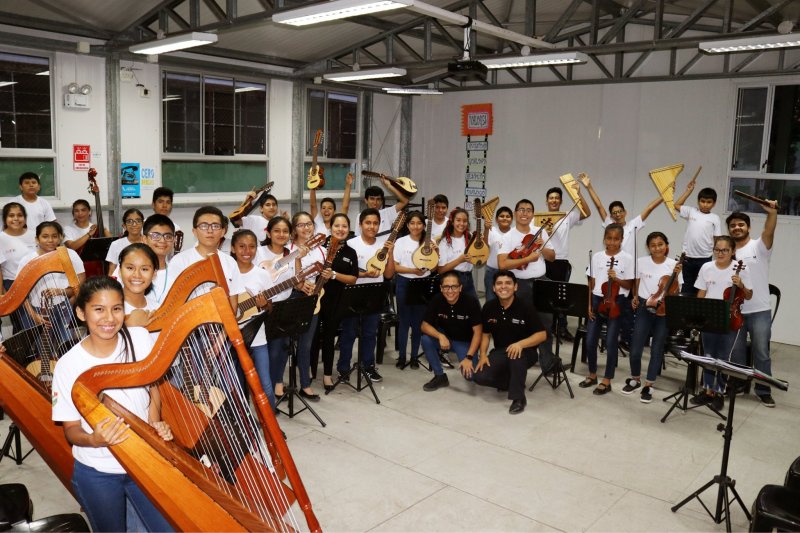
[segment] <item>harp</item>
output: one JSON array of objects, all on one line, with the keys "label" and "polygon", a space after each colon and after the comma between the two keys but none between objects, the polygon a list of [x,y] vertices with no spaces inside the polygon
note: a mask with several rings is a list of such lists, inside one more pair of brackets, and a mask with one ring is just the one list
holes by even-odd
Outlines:
[{"label": "harp", "polygon": [[[494,216],[496,210],[499,203],[499,196],[496,196],[481,204],[481,213],[485,222],[492,223]],[[477,213],[474,215],[477,217]]]},{"label": "harp", "polygon": [[581,202],[580,203],[580,198],[577,192],[573,187],[578,183],[572,175],[573,174],[566,174],[559,177],[560,180],[566,191],[578,207],[582,214],[584,218],[589,216],[589,214],[585,209]]},{"label": "harp", "polygon": [[60,247],[55,251],[35,258],[21,270],[9,291],[0,298],[0,316],[10,316],[15,334],[4,341],[5,352],[0,352],[0,405],[10,416],[36,450],[70,492],[73,463],[71,448],[64,438],[62,428],[51,420],[52,401],[50,388],[53,369],[59,357],[71,348],[83,336],[66,297],[61,293],[70,287],[77,291],[79,281],[74,271],[66,248]]},{"label": "harp", "polygon": [[548,234],[552,236],[554,225],[564,217],[567,213],[558,211],[560,212],[542,212],[534,213],[533,217],[534,225],[538,227],[544,227]]},{"label": "harp", "polygon": [[669,213],[675,222],[677,219],[677,213],[674,203],[674,191],[676,178],[684,169],[683,163],[651,170],[649,174],[659,194],[662,198]]},{"label": "harp", "polygon": [[[109,449],[151,500],[176,529],[195,531],[275,531],[320,530],[304,487],[260,383],[223,289],[214,287],[210,292],[190,300],[175,311],[148,357],[135,363],[100,366],[87,371],[76,381],[72,394],[75,405],[91,425],[112,414],[123,417],[130,426],[127,440]],[[162,417],[171,425],[175,439],[171,442],[163,442],[147,423],[132,415],[102,392],[106,389],[147,386],[153,384],[160,389],[162,404]],[[231,350],[241,363],[255,408],[257,419],[252,413],[238,381]],[[176,357],[180,358],[177,372],[172,363]]]}]

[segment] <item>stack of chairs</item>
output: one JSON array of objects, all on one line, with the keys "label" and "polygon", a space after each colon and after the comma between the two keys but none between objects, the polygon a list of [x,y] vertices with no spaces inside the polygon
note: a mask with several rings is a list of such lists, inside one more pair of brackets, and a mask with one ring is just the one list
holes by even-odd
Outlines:
[{"label": "stack of chairs", "polygon": [[751,532],[771,531],[776,528],[780,531],[800,531],[800,456],[789,467],[783,485],[765,485],[759,492],[752,506],[752,519],[750,527]]},{"label": "stack of chairs", "polygon": [[74,513],[56,515],[33,521],[33,505],[26,487],[22,484],[13,483],[0,485],[0,531],[25,532],[73,532],[90,531],[89,526],[81,514]]}]

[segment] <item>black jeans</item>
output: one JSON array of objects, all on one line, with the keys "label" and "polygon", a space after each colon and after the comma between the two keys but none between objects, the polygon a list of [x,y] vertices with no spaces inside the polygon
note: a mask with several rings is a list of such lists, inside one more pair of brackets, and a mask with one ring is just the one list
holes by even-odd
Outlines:
[{"label": "black jeans", "polygon": [[524,349],[520,357],[515,359],[510,359],[506,353],[505,348],[494,348],[488,355],[490,366],[485,366],[478,372],[474,373],[473,380],[476,384],[508,391],[508,400],[525,400],[525,384],[527,368],[535,362],[536,353],[534,348]]}]

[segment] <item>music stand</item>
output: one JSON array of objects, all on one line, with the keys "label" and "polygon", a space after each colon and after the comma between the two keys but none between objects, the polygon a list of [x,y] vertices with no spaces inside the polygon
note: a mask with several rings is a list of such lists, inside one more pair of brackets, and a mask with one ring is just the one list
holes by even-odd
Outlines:
[{"label": "music stand", "polygon": [[112,242],[118,239],[114,237],[99,237],[97,238],[90,238],[84,246],[80,254],[81,261],[101,261],[105,262]]},{"label": "music stand", "polygon": [[[297,345],[299,335],[308,330],[313,318],[313,313],[316,303],[316,296],[304,296],[273,303],[271,312],[265,319],[265,333],[268,340],[283,338],[289,338],[288,350],[290,358],[289,383],[284,390],[284,394],[276,403],[277,410],[291,418],[304,411],[308,410],[324,428],[326,424],[305,399],[299,394],[296,375],[297,363]],[[294,397],[303,403],[304,407],[296,411],[294,410]],[[282,410],[278,407],[285,399],[288,403],[288,412]]]},{"label": "music stand", "polygon": [[[439,277],[435,275],[431,275],[423,278],[410,278],[408,281],[408,289],[406,293],[406,305],[422,305],[427,306],[429,302],[433,297],[441,292],[439,281]],[[422,367],[428,371],[432,371],[426,363],[425,357],[420,357],[420,353],[415,356],[413,356],[400,367],[401,371],[411,364],[412,360],[416,359]],[[452,369],[454,367],[447,357],[440,352],[440,361],[448,367]]]},{"label": "music stand", "polygon": [[[355,316],[360,317],[367,315],[380,313],[383,309],[385,298],[385,284],[381,282],[345,286],[342,292],[342,296],[339,305],[343,310],[342,318]],[[330,390],[325,391],[326,396],[340,384],[345,384],[357,392],[369,388],[377,404],[381,404],[373,386],[372,381],[365,371],[362,356],[362,344],[360,340],[356,361],[346,376],[340,374]],[[354,369],[357,373],[357,382],[355,386],[348,380]],[[362,377],[366,380],[366,385],[362,385]]]},{"label": "music stand", "polygon": [[[699,332],[716,333],[725,333],[729,331],[730,307],[726,300],[698,298],[674,295],[668,295],[665,300],[665,305],[667,324],[668,329],[682,329],[690,332],[690,346],[695,347],[699,353]],[[685,413],[690,410],[701,406],[688,406],[689,395],[695,391],[697,379],[697,367],[693,362],[687,359],[687,372],[683,386],[675,393],[663,399],[664,402],[675,401],[660,421],[664,423],[673,410],[677,408]],[[704,405],[724,420],[725,416],[716,410],[709,404]],[[672,353],[682,359],[680,355]]]},{"label": "music stand", "polygon": [[[728,412],[725,424],[719,423],[715,429],[723,433],[724,444],[720,472],[710,480],[683,500],[670,509],[675,512],[695,497],[716,524],[725,520],[727,533],[731,531],[730,510],[731,501],[729,491],[731,491],[750,522],[751,515],[735,488],[735,481],[727,475],[728,464],[733,431],[733,417],[736,397],[737,381],[747,384],[751,381],[766,385],[770,385],[784,391],[788,390],[788,383],[774,378],[755,369],[726,361],[714,359],[707,356],[699,356],[685,352],[681,352],[682,357],[689,362],[709,370],[721,372],[727,375],[730,380],[730,385],[728,389]],[[700,498],[700,494],[715,484],[719,484],[714,515]]]}]

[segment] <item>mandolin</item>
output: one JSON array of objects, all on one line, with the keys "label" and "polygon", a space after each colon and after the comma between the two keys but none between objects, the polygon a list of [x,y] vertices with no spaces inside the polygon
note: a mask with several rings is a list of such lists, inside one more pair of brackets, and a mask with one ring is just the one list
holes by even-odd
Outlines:
[{"label": "mandolin", "polygon": [[[598,304],[597,312],[601,317],[609,319],[615,319],[619,317],[620,313],[620,308],[616,301],[620,288],[620,284],[610,279],[604,283],[601,288],[603,295],[603,300]],[[609,270],[613,269],[617,262],[616,258],[612,257],[607,265]]]},{"label": "mandolin", "polygon": [[[104,237],[105,233],[100,196],[100,190],[96,180],[97,172],[95,168],[88,169],[88,179],[89,183],[88,192],[93,194],[95,201],[95,211],[97,222],[95,231],[90,238],[95,238]],[[87,278],[94,276],[101,276],[105,274],[105,261],[101,260],[84,261],[85,274]],[[76,251],[80,256],[86,245]]]},{"label": "mandolin", "polygon": [[324,243],[327,237],[324,234],[319,233],[314,236],[306,243],[287,255],[260,262],[258,266],[267,271],[273,281],[275,281],[282,274],[289,269],[293,262],[305,249],[309,250]]},{"label": "mandolin", "polygon": [[676,270],[670,275],[661,276],[658,286],[658,290],[647,299],[646,304],[646,308],[650,313],[654,313],[658,316],[665,316],[665,296],[678,294],[679,287],[677,266],[682,265],[685,261],[686,255],[684,251],[677,259]]},{"label": "mandolin", "polygon": [[[336,255],[340,246],[341,242],[338,238],[331,236],[328,245],[326,252],[326,258],[323,266],[323,270],[331,268]],[[320,276],[318,276],[315,283],[315,287],[312,294],[317,295],[317,300],[314,312],[314,314],[318,314],[321,308],[321,301],[325,291],[323,287],[328,280]]]},{"label": "mandolin", "polygon": [[[550,223],[550,218],[544,220],[542,225],[535,234],[527,234],[523,239],[522,243],[509,253],[508,256],[511,259],[519,259],[527,257],[540,248],[537,242],[543,232],[546,225]],[[518,267],[523,270],[527,268],[527,264]]]},{"label": "mandolin", "polygon": [[389,252],[387,245],[387,243],[394,243],[398,236],[400,230],[405,222],[406,216],[405,211],[401,211],[396,219],[389,236],[382,247],[378,250],[374,256],[367,261],[366,268],[367,272],[378,270],[382,276],[386,268]]},{"label": "mandolin", "polygon": [[439,259],[439,255],[431,237],[433,217],[433,213],[435,204],[434,200],[429,200],[427,205],[425,238],[419,247],[415,251],[412,256],[412,262],[417,268],[430,271],[434,269],[438,266]]},{"label": "mandolin", "polygon": [[312,190],[325,187],[324,168],[318,165],[318,150],[322,137],[322,130],[318,129],[315,135],[312,153],[312,161],[311,166],[308,172],[307,183],[307,189]]},{"label": "mandolin", "polygon": [[482,227],[483,219],[481,215],[482,211],[481,204],[481,200],[476,198],[474,201],[474,208],[473,212],[476,219],[476,230],[469,244],[465,253],[469,256],[469,262],[478,267],[483,266],[488,259],[490,252],[488,244],[485,240]]},{"label": "mandolin", "polygon": [[[235,209],[228,217],[231,221],[237,221],[254,210],[257,205],[259,205],[261,196],[268,194],[274,185],[274,182],[267,182],[264,186],[257,188],[254,187],[251,192],[257,193],[255,198],[246,197],[240,206]],[[177,239],[176,242],[176,251],[180,250],[177,244]]]},{"label": "mandolin", "polygon": [[323,267],[321,262],[316,262],[303,269],[296,275],[254,296],[247,293],[238,294],[237,314],[239,315],[238,321],[240,324],[250,319],[259,312],[257,308],[256,301],[256,296],[262,296],[269,301],[275,296],[286,290],[295,286],[302,282],[307,278],[322,271]]},{"label": "mandolin", "polygon": [[414,181],[407,177],[394,178],[377,172],[369,171],[362,171],[362,175],[367,177],[380,179],[384,178],[398,188],[405,196],[410,197],[417,193],[418,189]]},{"label": "mandolin", "polygon": [[[726,289],[723,294],[723,298],[727,301],[730,307],[730,331],[737,331],[743,326],[744,319],[741,313],[741,306],[745,299],[745,293],[743,289],[732,285]],[[738,276],[745,266],[742,260],[739,260],[734,270],[734,275]]]}]

